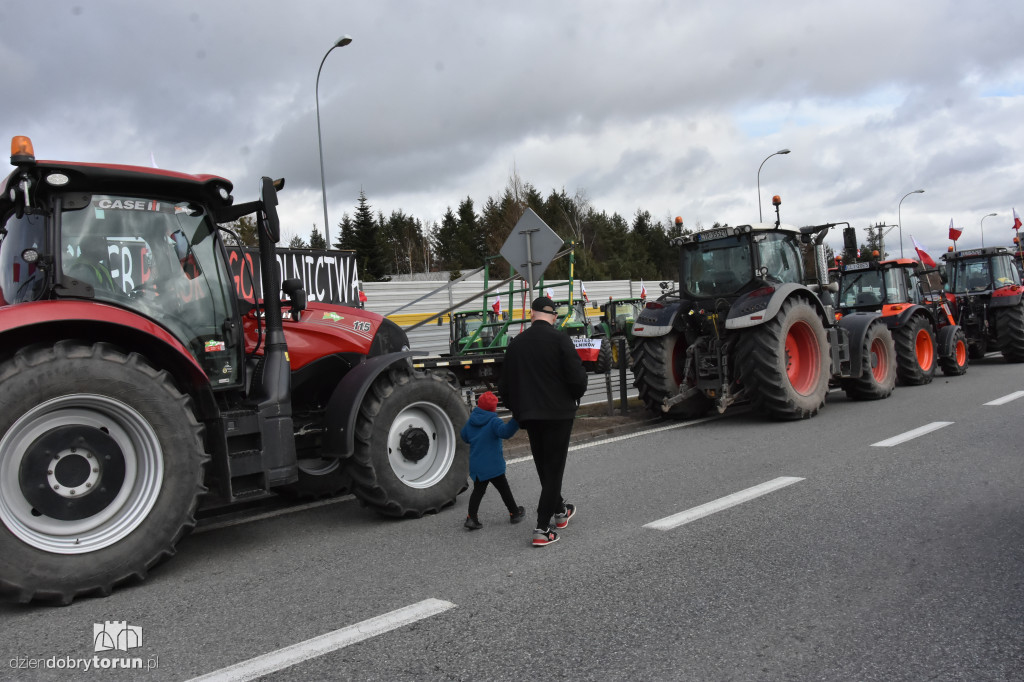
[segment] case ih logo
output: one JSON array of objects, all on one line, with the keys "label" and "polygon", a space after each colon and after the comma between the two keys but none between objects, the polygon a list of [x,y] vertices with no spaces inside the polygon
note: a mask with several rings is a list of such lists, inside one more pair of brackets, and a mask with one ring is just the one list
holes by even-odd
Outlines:
[{"label": "case ih logo", "polygon": [[115,650],[124,651],[143,646],[143,639],[142,628],[138,626],[130,626],[124,621],[108,621],[101,624],[96,622],[93,627],[94,652]]}]

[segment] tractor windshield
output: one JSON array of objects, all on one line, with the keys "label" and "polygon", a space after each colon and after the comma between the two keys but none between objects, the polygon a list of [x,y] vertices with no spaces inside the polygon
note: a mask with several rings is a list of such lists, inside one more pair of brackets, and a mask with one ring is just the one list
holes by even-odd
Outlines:
[{"label": "tractor windshield", "polygon": [[214,384],[232,384],[237,380],[241,354],[240,344],[225,333],[225,322],[233,316],[233,282],[222,257],[215,225],[202,206],[190,203],[95,194],[84,208],[64,211],[62,215],[60,261],[66,290],[72,295],[85,296],[137,311],[164,326],[183,342],[214,379]]},{"label": "tractor windshield", "polygon": [[882,305],[885,286],[883,271],[872,269],[845,273],[841,277],[839,295],[839,305],[844,308],[851,308],[859,306],[874,307]]},{"label": "tractor windshield", "polygon": [[948,270],[950,290],[954,293],[962,294],[977,293],[1008,285],[1021,283],[1020,277],[1009,256],[1002,254],[989,257],[956,259],[950,265]]},{"label": "tractor windshield", "polygon": [[751,243],[748,235],[739,235],[710,241],[692,243],[682,250],[680,271],[682,276],[680,284],[684,291],[695,297],[725,296],[737,293],[741,288],[753,279],[753,267],[751,259]]},{"label": "tractor windshield", "polygon": [[752,234],[752,240],[757,245],[758,263],[758,268],[766,268],[765,277],[781,283],[802,283],[802,261],[797,235],[785,232],[772,231]]}]

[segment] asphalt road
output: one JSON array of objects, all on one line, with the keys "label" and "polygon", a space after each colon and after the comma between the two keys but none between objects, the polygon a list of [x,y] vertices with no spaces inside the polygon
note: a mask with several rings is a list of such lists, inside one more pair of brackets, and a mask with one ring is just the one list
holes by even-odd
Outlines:
[{"label": "asphalt road", "polygon": [[[509,525],[496,492],[489,491],[480,510],[484,529],[468,533],[462,526],[468,496],[440,514],[413,521],[384,520],[349,499],[231,525],[213,525],[183,541],[175,558],[155,571],[147,582],[65,607],[0,605],[0,677],[7,679],[187,680],[238,665],[233,680],[285,665],[264,679],[427,680],[1024,680],[1024,367],[989,358],[972,364],[967,375],[897,391],[886,401],[856,403],[833,391],[819,417],[796,423],[768,422],[740,408],[700,424],[661,424],[642,434],[582,445],[570,453],[564,493],[580,510],[556,544],[539,550],[529,546],[530,524]],[[120,620],[143,629],[143,646],[126,652],[93,653],[94,624]],[[776,489],[663,531],[644,526],[771,481]],[[139,658],[152,670],[46,670],[47,661],[90,659]],[[509,481],[521,504],[532,510],[539,491],[531,461],[519,458],[509,463]],[[877,444],[931,423],[933,430],[889,447]],[[423,609],[407,623],[391,612],[414,606]]]}]

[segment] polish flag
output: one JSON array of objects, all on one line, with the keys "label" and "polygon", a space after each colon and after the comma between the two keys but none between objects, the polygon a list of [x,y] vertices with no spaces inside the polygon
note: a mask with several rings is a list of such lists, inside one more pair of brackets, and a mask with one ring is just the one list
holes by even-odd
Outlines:
[{"label": "polish flag", "polygon": [[912,240],[922,265],[932,268],[936,268],[937,264],[923,248],[911,234]]},{"label": "polish flag", "polygon": [[502,309],[501,299],[499,296],[494,302],[491,306],[491,308],[497,315],[501,315]]},{"label": "polish flag", "polygon": [[554,295],[551,289],[547,288],[546,290],[545,288],[545,296],[553,300],[554,299]]},{"label": "polish flag", "polygon": [[1019,230],[1022,226],[1022,222],[1014,207],[1012,210],[1014,220],[1014,224],[1012,229]]},{"label": "polish flag", "polygon": [[589,298],[585,288],[585,286],[582,280],[581,279],[580,286],[581,290],[581,294],[585,302],[589,303]]},{"label": "polish flag", "polygon": [[646,299],[647,295],[647,291],[645,286],[643,280],[641,280],[641,285],[640,298],[642,299]]},{"label": "polish flag", "polygon": [[958,229],[954,227],[953,223],[953,219],[951,217],[949,228],[949,239],[953,241],[957,241],[961,237],[962,233],[962,229]]},{"label": "polish flag", "polygon": [[367,297],[365,293],[361,288],[358,293],[358,295],[360,302],[367,302]]}]

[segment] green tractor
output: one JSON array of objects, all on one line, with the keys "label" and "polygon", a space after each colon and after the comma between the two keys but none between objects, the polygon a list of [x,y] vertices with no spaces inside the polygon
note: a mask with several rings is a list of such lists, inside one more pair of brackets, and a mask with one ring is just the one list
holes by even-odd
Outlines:
[{"label": "green tractor", "polygon": [[617,299],[611,298],[601,307],[602,313],[600,319],[599,327],[603,329],[605,337],[611,340],[611,367],[620,368],[619,344],[614,341],[619,338],[626,338],[626,357],[627,367],[631,364],[630,360],[633,341],[632,327],[647,301],[640,298],[621,298]]},{"label": "green tractor", "polygon": [[504,352],[510,340],[508,335],[509,321],[497,312],[489,310],[458,311],[451,314],[451,322],[450,351],[452,355],[461,355]]},{"label": "green tractor", "polygon": [[598,374],[605,374],[612,367],[612,345],[603,328],[592,323],[586,314],[584,301],[580,299],[571,301],[563,299],[554,301],[558,317],[554,326],[564,331],[571,337],[586,370]]}]

